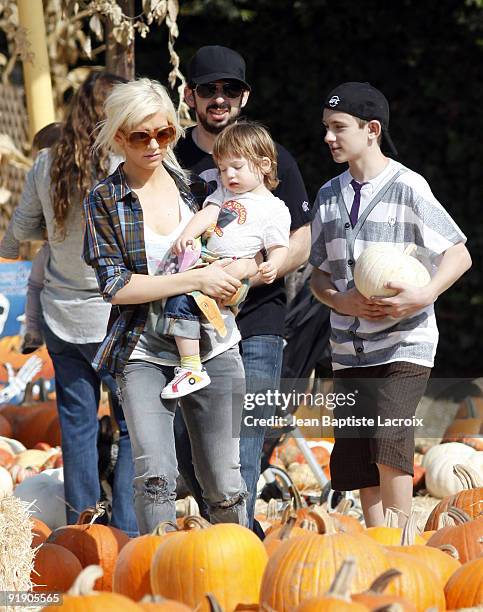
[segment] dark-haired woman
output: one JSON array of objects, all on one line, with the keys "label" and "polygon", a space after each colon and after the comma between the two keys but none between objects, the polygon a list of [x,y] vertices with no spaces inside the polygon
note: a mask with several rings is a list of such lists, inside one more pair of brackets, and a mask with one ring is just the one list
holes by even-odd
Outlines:
[{"label": "dark-haired woman", "polygon": [[126,425],[118,402],[115,381],[109,374],[95,372],[91,363],[99,345],[105,336],[111,307],[100,296],[94,272],[81,259],[85,221],[81,201],[99,177],[108,173],[113,158],[101,148],[93,156],[91,150],[96,125],[103,117],[103,103],[114,84],[124,82],[123,78],[105,73],[91,73],[74,96],[61,138],[50,150],[41,151],[27,177],[20,204],[15,212],[13,226],[16,239],[31,240],[43,235],[45,221],[51,255],[46,265],[44,286],[41,296],[44,324],[43,333],[55,370],[57,404],[61,429],[67,523],[76,523],[80,512],[100,500],[101,490],[98,472],[97,431],[97,418],[101,381],[105,382],[111,392],[113,407],[120,429],[119,455],[114,474],[112,493],[113,498],[111,524],[126,531],[130,535],[136,535],[137,527],[131,494],[133,473],[131,450]]}]

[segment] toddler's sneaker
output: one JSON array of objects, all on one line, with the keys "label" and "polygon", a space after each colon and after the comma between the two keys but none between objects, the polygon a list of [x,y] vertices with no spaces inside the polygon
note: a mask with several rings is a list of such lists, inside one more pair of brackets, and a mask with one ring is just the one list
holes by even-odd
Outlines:
[{"label": "toddler's sneaker", "polygon": [[174,371],[175,375],[174,379],[164,387],[161,393],[161,399],[172,399],[182,397],[205,387],[210,384],[211,380],[204,367],[203,367],[201,371],[179,367],[175,367]]},{"label": "toddler's sneaker", "polygon": [[43,345],[43,339],[41,335],[37,333],[33,332],[26,332],[24,336],[23,341],[20,348],[20,352],[25,355],[33,352]]}]

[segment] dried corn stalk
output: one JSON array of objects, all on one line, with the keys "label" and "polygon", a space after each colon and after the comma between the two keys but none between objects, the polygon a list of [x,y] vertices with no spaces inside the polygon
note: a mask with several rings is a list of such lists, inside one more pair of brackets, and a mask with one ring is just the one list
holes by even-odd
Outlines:
[{"label": "dried corn stalk", "polygon": [[[48,50],[57,111],[60,118],[62,112],[64,93],[71,87],[76,88],[78,84],[77,79],[73,79],[71,69],[84,59],[92,60],[106,49],[104,38],[108,20],[112,25],[112,36],[116,42],[125,47],[133,41],[136,33],[143,39],[149,34],[151,25],[160,25],[165,22],[169,32],[168,51],[173,68],[168,78],[170,86],[175,90],[178,79],[179,109],[181,118],[189,115],[183,100],[184,77],[179,69],[179,58],[174,48],[175,41],[179,34],[177,23],[179,8],[178,0],[143,0],[141,12],[133,17],[124,14],[117,0],[44,0],[44,11]],[[25,30],[19,26],[16,0],[0,0],[0,29],[5,32],[9,48],[8,57],[0,57],[0,72],[5,83],[18,58],[25,59],[32,58]]]}]

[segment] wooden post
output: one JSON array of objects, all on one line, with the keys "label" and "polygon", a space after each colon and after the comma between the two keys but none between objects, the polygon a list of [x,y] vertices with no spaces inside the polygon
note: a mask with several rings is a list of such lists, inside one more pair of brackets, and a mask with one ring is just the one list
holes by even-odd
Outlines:
[{"label": "wooden post", "polygon": [[[126,48],[116,42],[112,35],[113,24],[109,19],[106,29],[106,70],[111,73],[121,76],[129,80],[133,80],[135,76],[135,46],[134,39]],[[132,17],[135,13],[134,0],[118,0],[118,4],[121,8],[124,14]]]},{"label": "wooden post", "polygon": [[46,33],[43,10],[42,0],[17,0],[20,25],[26,29],[28,40],[31,46],[30,50],[33,54],[33,61],[23,61],[24,78],[28,112],[30,140],[32,140],[36,132],[46,125],[55,121],[55,114],[52,91],[52,87],[46,38]]}]

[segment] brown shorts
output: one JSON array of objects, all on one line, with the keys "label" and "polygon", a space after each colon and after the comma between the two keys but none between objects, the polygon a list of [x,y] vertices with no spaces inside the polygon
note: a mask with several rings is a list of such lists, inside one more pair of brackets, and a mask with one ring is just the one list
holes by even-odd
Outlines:
[{"label": "brown shorts", "polygon": [[[352,490],[379,485],[379,472],[376,463],[387,465],[412,475],[414,455],[414,427],[412,423],[418,404],[424,393],[431,368],[407,362],[394,362],[387,364],[369,367],[347,368],[334,371],[334,390],[338,393],[355,393],[356,402],[351,408],[334,409],[334,416],[338,419],[351,416],[355,419],[361,417],[372,418],[374,425],[361,427],[349,426],[334,428],[335,444],[330,458],[331,481],[332,488],[336,490]],[[402,419],[406,421],[395,424],[394,419]]]}]

